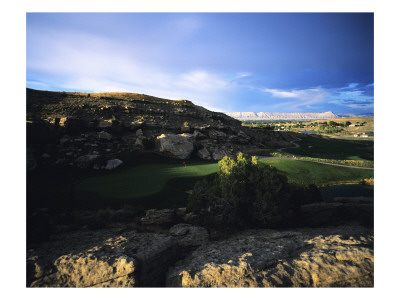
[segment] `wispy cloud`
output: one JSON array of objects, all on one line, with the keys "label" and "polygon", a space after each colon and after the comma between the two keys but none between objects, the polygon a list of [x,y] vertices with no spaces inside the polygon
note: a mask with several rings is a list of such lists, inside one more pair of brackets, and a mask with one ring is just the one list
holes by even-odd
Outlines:
[{"label": "wispy cloud", "polygon": [[[330,103],[344,107],[355,109],[373,109],[374,104],[374,100],[373,96],[367,95],[365,89],[360,90],[360,83],[351,83],[344,87],[332,89],[329,89],[320,87],[316,88],[292,90],[264,89],[264,91],[270,94],[273,98],[288,99],[291,100],[281,101],[270,106],[277,109],[290,107],[291,111],[299,111],[311,108],[317,108],[321,105],[328,103]],[[371,88],[370,84],[367,88]]]},{"label": "wispy cloud", "polygon": [[[146,56],[137,49],[133,52],[127,51],[122,44],[104,37],[72,32],[64,32],[63,38],[55,37],[46,43],[45,47],[38,41],[32,44],[28,54],[27,67],[28,73],[43,74],[41,82],[35,81],[27,81],[28,86],[39,88],[54,88],[70,90],[81,90],[97,92],[110,92],[115,91],[144,93],[172,99],[189,99],[195,101],[200,105],[215,109],[222,110],[217,104],[218,96],[222,96],[222,91],[227,89],[230,83],[220,74],[203,69],[188,70],[181,72],[173,72],[166,70],[159,66],[140,59]],[[48,34],[52,34],[51,30]]]},{"label": "wispy cloud", "polygon": [[274,105],[273,104],[274,108],[279,108],[283,106],[291,105],[294,112],[295,111],[309,108],[313,105],[317,105],[326,101],[328,94],[326,90],[319,88],[313,88],[309,89],[297,90],[292,90],[288,91],[275,89],[264,89],[264,91],[270,94],[276,98],[288,98],[294,100],[290,101],[280,102]]}]

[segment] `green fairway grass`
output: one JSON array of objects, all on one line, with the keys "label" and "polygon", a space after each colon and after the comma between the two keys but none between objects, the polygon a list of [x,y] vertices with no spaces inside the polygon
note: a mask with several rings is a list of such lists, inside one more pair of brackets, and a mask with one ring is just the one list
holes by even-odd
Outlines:
[{"label": "green fairway grass", "polygon": [[286,149],[284,151],[291,154],[318,158],[335,159],[373,160],[373,141],[358,141],[334,139],[326,137],[319,137],[308,135],[301,135],[301,141],[295,141],[302,147],[298,148]]},{"label": "green fairway grass", "polygon": [[[148,162],[111,171],[101,175],[93,176],[80,180],[75,188],[75,199],[79,205],[87,208],[94,207],[118,207],[128,204],[136,207],[149,208],[185,207],[188,195],[187,191],[192,189],[196,181],[206,176],[217,172],[218,168],[217,162],[196,161],[186,161],[186,168],[181,161],[166,160],[165,162],[156,161],[155,163]],[[363,179],[373,177],[373,170],[368,170],[347,168],[300,161],[277,159],[262,159],[259,163],[272,165],[288,177],[289,181],[296,184],[307,186],[311,184],[322,186],[345,183],[358,183]]]},{"label": "green fairway grass", "polygon": [[261,159],[261,163],[270,165],[276,168],[288,177],[289,181],[293,183],[306,186],[309,184],[314,184],[317,186],[322,186],[346,183],[358,183],[363,179],[373,177],[373,170],[358,169],[352,168],[342,167],[320,164],[312,162],[307,162],[294,160],[276,159]]},{"label": "green fairway grass", "polygon": [[140,165],[129,169],[117,170],[105,175],[84,179],[77,187],[77,191],[83,193],[90,192],[98,195],[99,197],[130,198],[142,197],[156,193],[162,190],[168,180],[181,177],[199,177],[208,175],[217,171],[218,167],[216,163],[201,163],[197,162],[193,163],[188,162],[186,167],[182,164],[173,165],[169,163],[161,164],[163,163]]},{"label": "green fairway grass", "polygon": [[217,172],[218,166],[216,162],[194,161],[186,161],[186,168],[181,161],[167,160],[163,163],[158,162],[141,164],[118,170],[114,170],[103,175],[86,178],[80,181],[75,188],[75,196],[78,202],[88,209],[92,206],[108,207],[106,206],[116,207],[128,204],[136,207],[149,208],[172,208],[186,205],[188,195],[187,191],[191,190],[196,181],[206,176]]}]

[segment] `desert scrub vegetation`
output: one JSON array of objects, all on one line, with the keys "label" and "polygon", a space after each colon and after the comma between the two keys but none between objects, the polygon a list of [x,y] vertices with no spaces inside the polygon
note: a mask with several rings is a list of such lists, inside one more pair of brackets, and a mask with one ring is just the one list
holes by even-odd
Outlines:
[{"label": "desert scrub vegetation", "polygon": [[226,156],[218,162],[218,172],[196,183],[188,202],[188,209],[198,215],[201,223],[206,226],[215,227],[249,227],[268,226],[273,227],[285,224],[288,212],[295,212],[301,204],[320,201],[323,199],[315,186],[302,187],[293,185],[288,183],[288,178],[273,167],[259,163],[257,156],[247,158],[240,152],[235,160]]}]

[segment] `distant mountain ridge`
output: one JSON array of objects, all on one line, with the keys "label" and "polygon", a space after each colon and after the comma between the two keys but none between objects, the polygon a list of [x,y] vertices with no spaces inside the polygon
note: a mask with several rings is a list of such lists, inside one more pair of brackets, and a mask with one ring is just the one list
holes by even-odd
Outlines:
[{"label": "distant mountain ridge", "polygon": [[225,113],[229,116],[242,121],[251,120],[310,120],[329,119],[340,118],[340,115],[335,114],[331,111],[326,112],[318,113],[290,113],[268,112],[235,112]]}]

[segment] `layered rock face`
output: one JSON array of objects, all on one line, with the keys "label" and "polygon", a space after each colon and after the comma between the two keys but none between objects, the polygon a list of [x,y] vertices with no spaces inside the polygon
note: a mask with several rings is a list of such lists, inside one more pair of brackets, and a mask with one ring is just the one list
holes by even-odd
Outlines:
[{"label": "layered rock face", "polygon": [[373,236],[371,232],[362,227],[349,227],[344,226],[336,228],[312,229],[299,229],[292,231],[257,230],[244,232],[225,240],[212,242],[199,248],[184,260],[179,262],[167,273],[167,286],[174,287],[324,287],[373,286],[373,276],[374,272],[373,263]]},{"label": "layered rock face", "polygon": [[138,233],[134,231],[121,233],[117,230],[101,230],[97,231],[86,231],[61,235],[49,242],[45,243],[36,249],[28,250],[27,273],[27,285],[33,287],[124,287],[147,286],[158,286],[163,285],[164,275],[169,265],[176,261],[178,255],[177,242],[171,237],[166,235],[154,233]]},{"label": "layered rock face", "polygon": [[272,230],[264,229],[244,231],[223,239],[211,241],[206,229],[188,224],[177,224],[170,228],[169,234],[165,234],[116,229],[107,229],[58,235],[48,242],[37,245],[27,252],[27,286],[32,287],[149,287],[153,286],[182,287],[373,287],[374,269],[373,234],[371,229],[355,225],[320,228],[298,228],[294,230]]}]

